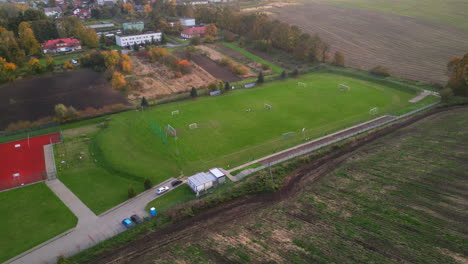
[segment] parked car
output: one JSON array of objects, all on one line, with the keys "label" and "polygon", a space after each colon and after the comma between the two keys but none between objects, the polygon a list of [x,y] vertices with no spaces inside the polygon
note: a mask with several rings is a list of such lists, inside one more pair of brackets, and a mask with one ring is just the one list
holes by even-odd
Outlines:
[{"label": "parked car", "polygon": [[135,214],[130,217],[130,218],[134,223],[139,224],[143,221],[142,220],[138,215]]},{"label": "parked car", "polygon": [[169,187],[167,186],[163,186],[165,187],[160,187],[157,191],[157,195],[160,195],[169,190]]},{"label": "parked car", "polygon": [[127,228],[131,228],[133,225],[133,223],[130,219],[126,218],[122,220],[122,224]]},{"label": "parked car", "polygon": [[180,180],[176,180],[171,182],[172,187],[174,187],[182,183],[182,181]]}]

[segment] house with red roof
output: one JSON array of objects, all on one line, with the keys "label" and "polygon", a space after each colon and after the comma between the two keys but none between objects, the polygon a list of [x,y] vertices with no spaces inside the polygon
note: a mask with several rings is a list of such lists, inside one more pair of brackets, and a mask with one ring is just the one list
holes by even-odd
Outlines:
[{"label": "house with red roof", "polygon": [[205,26],[201,26],[203,27],[194,27],[188,28],[182,31],[181,33],[181,37],[185,39],[190,39],[196,37],[203,37],[205,34]]},{"label": "house with red roof", "polygon": [[68,52],[77,50],[81,50],[81,45],[78,39],[70,38],[64,38],[62,39],[58,39],[50,40],[42,44],[44,54],[45,53],[53,53]]},{"label": "house with red roof", "polygon": [[73,14],[81,19],[87,19],[91,18],[91,14],[90,10],[77,8],[78,9],[73,10]]}]

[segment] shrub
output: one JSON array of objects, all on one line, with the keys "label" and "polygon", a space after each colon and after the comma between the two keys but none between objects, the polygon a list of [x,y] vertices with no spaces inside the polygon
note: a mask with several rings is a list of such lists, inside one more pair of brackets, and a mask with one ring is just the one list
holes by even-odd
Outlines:
[{"label": "shrub", "polygon": [[234,33],[233,33],[230,31],[224,31],[224,40],[227,42],[233,42],[235,40],[235,36]]},{"label": "shrub", "polygon": [[129,185],[128,188],[128,198],[132,198],[136,196],[136,192],[133,186],[131,185]]},{"label": "shrub", "polygon": [[391,75],[389,69],[381,65],[378,65],[370,70],[370,74],[371,73],[378,76],[387,77]]},{"label": "shrub", "polygon": [[259,84],[260,84],[264,83],[264,79],[263,72],[260,72],[258,75],[257,81],[255,81]]},{"label": "shrub", "polygon": [[148,178],[146,178],[144,182],[144,189],[147,190],[151,189],[153,186],[153,185],[152,181]]},{"label": "shrub", "polygon": [[190,94],[191,97],[194,98],[198,96],[198,93],[195,87],[192,87]]},{"label": "shrub", "polygon": [[270,70],[271,69],[269,65],[267,64],[262,64],[262,69],[266,71],[266,70]]},{"label": "shrub", "polygon": [[234,72],[239,75],[246,75],[248,73],[248,69],[245,66],[241,65],[237,65],[235,68]]},{"label": "shrub", "polygon": [[212,36],[206,36],[204,40],[204,43],[214,43],[214,37]]},{"label": "shrub", "polygon": [[281,76],[280,74],[281,79],[285,79],[287,76],[287,74],[285,70],[284,69],[281,73]]},{"label": "shrub", "polygon": [[441,98],[443,102],[445,102],[449,101],[450,98],[453,97],[454,93],[453,93],[452,89],[448,88],[446,88],[442,90],[441,89],[440,94]]},{"label": "shrub", "polygon": [[190,40],[190,44],[196,46],[196,45],[200,45],[201,44],[201,40],[200,37],[195,37]]},{"label": "shrub", "polygon": [[227,57],[223,57],[220,61],[220,64],[224,66],[228,66],[232,65],[233,61],[232,63],[232,60]]},{"label": "shrub", "polygon": [[345,66],[345,54],[342,52],[339,51],[335,52],[333,64],[336,66],[343,67]]}]

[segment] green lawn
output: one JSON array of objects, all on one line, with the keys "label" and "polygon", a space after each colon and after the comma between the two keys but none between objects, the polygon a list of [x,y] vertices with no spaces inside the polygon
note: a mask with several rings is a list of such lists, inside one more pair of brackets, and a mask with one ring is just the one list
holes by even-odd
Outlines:
[{"label": "green lawn", "polygon": [[2,215],[0,219],[0,262],[3,262],[31,248],[56,236],[73,227],[77,224],[77,218],[44,183],[36,184],[4,192],[0,192],[0,211]]},{"label": "green lawn", "polygon": [[237,43],[233,43],[223,42],[223,46],[224,45],[242,54],[259,63],[269,65],[270,67],[273,71],[278,73],[282,71],[282,69],[274,64],[257,56],[238,46]]},{"label": "green lawn", "polygon": [[[464,0],[404,0],[398,1],[376,0],[327,0],[325,3],[355,8],[368,9],[378,11],[425,20],[440,24],[444,24],[463,29],[468,29],[468,21],[467,17],[468,11],[468,1]],[[317,0],[322,3],[323,3],[323,0]],[[316,0],[312,2],[318,2]]]},{"label": "green lawn", "polygon": [[[59,176],[68,187],[96,213],[100,213],[126,200],[128,185],[133,185],[139,193],[143,188],[143,180],[149,177],[156,185],[170,177],[189,176],[197,172],[204,171],[212,167],[222,167],[228,169],[304,142],[304,138],[316,138],[377,117],[369,114],[369,108],[379,107],[379,115],[415,108],[408,101],[417,92],[403,89],[393,89],[380,83],[329,73],[320,72],[301,76],[297,79],[290,79],[268,83],[253,89],[234,90],[228,94],[216,97],[201,97],[196,100],[190,100],[161,105],[142,111],[130,111],[113,115],[108,127],[87,136],[92,138],[88,145],[78,140],[76,146],[70,146],[67,161],[74,160],[73,164],[59,165]],[[177,130],[178,140],[169,135],[167,144],[163,144],[161,138],[155,134],[151,128],[153,121],[165,128],[168,123]],[[338,92],[337,86],[341,82],[353,87],[350,93]],[[199,128],[191,130],[188,126],[192,123],[197,123]],[[308,87],[298,87],[298,81],[306,83]],[[265,108],[264,104],[269,104],[274,108],[270,110]],[[179,110],[181,114],[175,115],[170,114],[175,110]],[[79,159],[79,152],[84,153],[84,158]],[[294,131],[287,136],[282,134]]]},{"label": "green lawn", "polygon": [[[141,181],[125,177],[119,177],[120,173],[108,168],[103,161],[99,152],[95,147],[94,142],[86,143],[81,136],[74,137],[68,136],[65,132],[65,141],[61,144],[55,145],[56,166],[60,180],[78,196],[94,213],[99,214],[128,199],[128,188],[131,184],[137,192],[143,191],[143,184]],[[91,137],[97,132],[93,131],[87,135]]]},{"label": "green lawn", "polygon": [[172,207],[187,201],[195,198],[195,193],[191,190],[189,186],[184,184],[164,195],[147,204],[146,208],[147,212],[151,207],[155,207],[158,213],[159,214]]}]

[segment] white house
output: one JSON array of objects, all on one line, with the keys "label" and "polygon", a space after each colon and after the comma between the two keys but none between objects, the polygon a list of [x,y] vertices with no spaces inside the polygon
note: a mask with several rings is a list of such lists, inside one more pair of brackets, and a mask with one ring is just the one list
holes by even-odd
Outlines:
[{"label": "white house", "polygon": [[44,11],[45,15],[49,17],[56,18],[60,17],[62,13],[62,9],[59,7],[47,7],[43,9],[45,10]]},{"label": "white house", "polygon": [[138,44],[143,44],[152,42],[152,40],[157,41],[157,42],[161,41],[162,36],[162,32],[147,32],[147,33],[131,35],[120,36],[116,36],[116,44],[121,47],[133,46],[135,43]]},{"label": "white house", "polygon": [[194,27],[196,25],[196,21],[195,18],[180,18],[179,20],[182,26],[187,27]]}]

